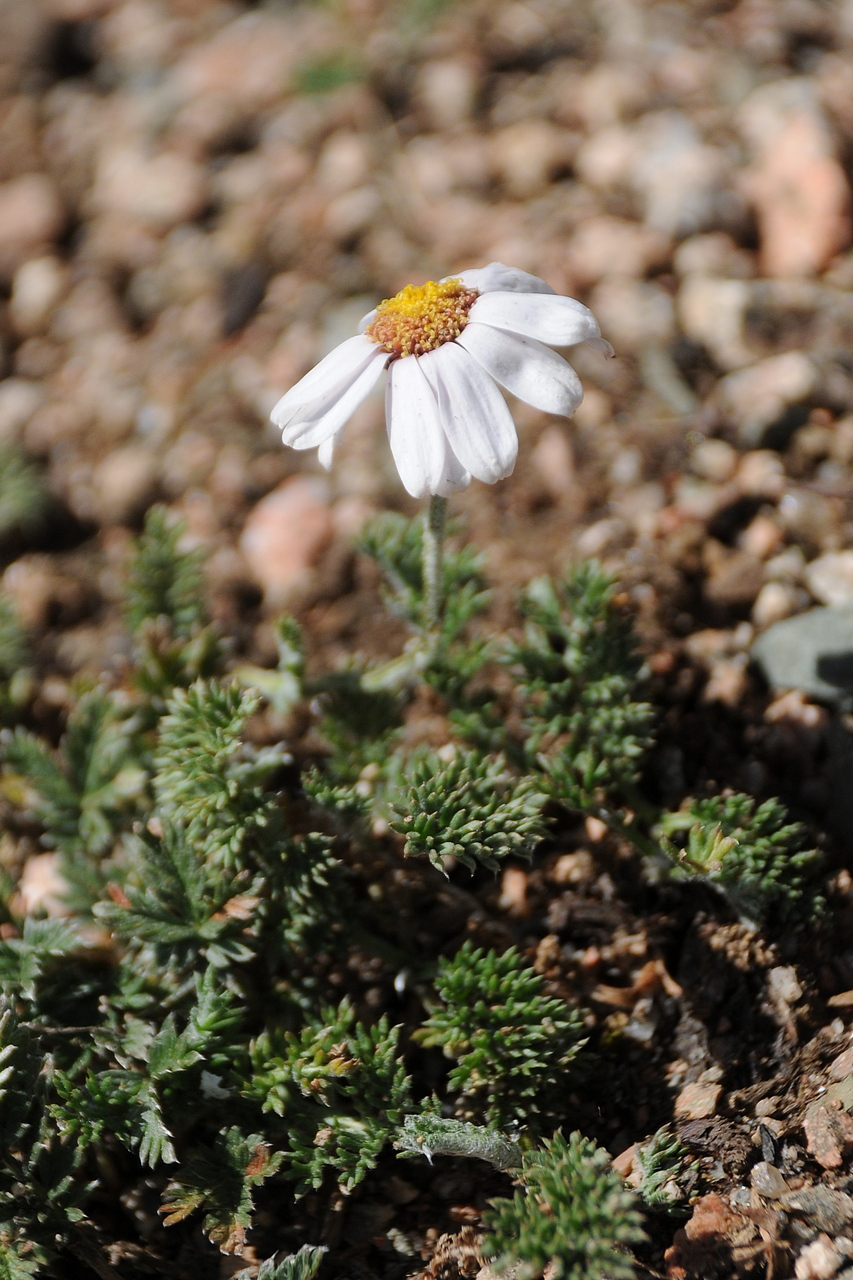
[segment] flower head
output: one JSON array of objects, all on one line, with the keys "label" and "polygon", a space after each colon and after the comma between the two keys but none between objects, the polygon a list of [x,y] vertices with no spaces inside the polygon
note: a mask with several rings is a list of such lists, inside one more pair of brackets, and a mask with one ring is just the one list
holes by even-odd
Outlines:
[{"label": "flower head", "polygon": [[318,446],[321,463],[329,467],[337,435],[374,386],[382,370],[387,368],[386,419],[391,450],[404,486],[412,496],[447,495],[467,487],[473,477],[491,484],[513,472],[518,446],[516,428],[497,383],[522,400],[543,411],[569,417],[584,395],[578,377],[570,365],[552,349],[587,341],[612,355],[591,312],[577,300],[557,295],[542,279],[498,263],[420,286],[408,286],[364,317],[360,333],[339,345],[279,400],[271,414],[286,444],[299,450]]}]

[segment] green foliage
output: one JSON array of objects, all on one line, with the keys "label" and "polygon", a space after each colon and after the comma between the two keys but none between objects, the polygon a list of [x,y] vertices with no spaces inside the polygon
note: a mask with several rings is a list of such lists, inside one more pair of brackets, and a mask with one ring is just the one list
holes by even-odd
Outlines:
[{"label": "green foliage", "polygon": [[0,443],[0,539],[14,532],[30,532],[41,524],[50,499],[40,474],[33,464],[14,445]]},{"label": "green foliage", "polygon": [[637,1195],[650,1210],[671,1214],[680,1212],[685,1205],[686,1197],[684,1185],[698,1169],[698,1162],[690,1162],[688,1151],[668,1126],[664,1126],[646,1141],[637,1147],[636,1157],[642,1173]]},{"label": "green foliage", "polygon": [[353,1006],[346,999],[335,1009],[325,1009],[322,1020],[312,1020],[299,1034],[267,1032],[251,1048],[255,1072],[247,1094],[262,1101],[263,1109],[282,1117],[288,1146],[285,1154],[301,1194],[321,1185],[326,1167],[334,1168],[341,1188],[351,1191],[374,1165],[383,1146],[395,1134],[409,1100],[410,1083],[397,1053],[398,1028],[391,1028],[386,1017],[370,1028],[357,1021]]},{"label": "green foliage", "polygon": [[[390,689],[423,677],[456,705],[466,706],[465,690],[467,683],[487,661],[489,648],[486,642],[465,640],[463,634],[470,623],[484,608],[488,599],[482,572],[482,558],[466,546],[458,550],[445,548],[442,564],[442,585],[445,603],[438,636],[431,640],[428,655],[421,646],[414,646],[400,658],[369,674],[368,681],[375,687],[385,682]],[[422,559],[424,528],[423,516],[411,521],[395,513],[385,512],[369,523],[361,537],[359,549],[376,561],[385,579],[384,599],[389,610],[405,621],[422,637],[427,631]]]},{"label": "green foliage", "polygon": [[498,1273],[512,1266],[519,1280],[532,1280],[546,1270],[557,1280],[632,1280],[636,1271],[626,1248],[645,1239],[635,1197],[625,1188],[619,1175],[611,1168],[608,1153],[575,1131],[566,1141],[559,1132],[540,1149],[524,1155],[521,1179],[523,1188],[510,1199],[496,1199],[486,1216],[487,1234],[483,1250]]},{"label": "green foliage", "polygon": [[303,697],[304,657],[303,638],[298,624],[287,615],[283,615],[277,620],[275,633],[278,656],[277,667],[272,670],[250,666],[239,667],[235,674],[240,684],[246,687],[257,689],[279,715],[288,715]]},{"label": "green foliage", "polygon": [[531,778],[514,778],[502,757],[490,758],[459,750],[447,761],[432,753],[416,755],[409,764],[406,777],[406,793],[393,808],[392,828],[406,837],[405,853],[410,856],[428,856],[433,865],[443,872],[447,858],[453,858],[472,870],[478,862],[495,871],[500,859],[510,854],[529,857],[545,832],[541,811],[545,798]]},{"label": "green foliage", "polygon": [[247,719],[257,710],[258,696],[230,685],[198,681],[187,690],[175,689],[160,723],[160,740],[155,756],[155,789],[162,813],[185,827],[189,841],[202,845],[207,856],[223,866],[233,867],[239,862],[243,843],[251,839],[255,828],[265,826],[271,819],[271,807],[264,798],[263,789],[265,782],[282,761],[281,747],[255,752],[242,742]]},{"label": "green foliage", "polygon": [[0,594],[0,680],[10,680],[19,670],[27,659],[27,646],[25,634],[12,601],[5,595]]},{"label": "green foliage", "polygon": [[652,708],[636,698],[642,663],[636,651],[630,622],[614,604],[615,584],[592,563],[576,567],[561,587],[542,577],[531,584],[525,604],[528,619],[523,641],[511,649],[508,660],[520,667],[528,754],[544,770],[550,792],[567,807],[597,814],[637,782],[640,760],[651,743]]},{"label": "green foliage", "polygon": [[73,1141],[63,1141],[49,1130],[42,1106],[49,1066],[32,1031],[20,1025],[9,1003],[4,998],[0,1015],[0,1275],[19,1277],[37,1274],[41,1265],[51,1262],[83,1216],[79,1205],[91,1188],[79,1177],[80,1153]]},{"label": "green foliage", "polygon": [[167,619],[175,638],[187,640],[205,624],[202,559],[200,552],[186,552],[179,550],[184,531],[182,524],[170,522],[168,508],[154,505],[147,513],[144,530],[137,542],[127,585],[126,615],[132,632],[139,633],[147,623],[162,617]]},{"label": "green foliage", "polygon": [[296,1254],[286,1256],[277,1262],[272,1258],[265,1260],[256,1274],[247,1270],[237,1273],[233,1280],[313,1280],[319,1270],[327,1247],[303,1245]]},{"label": "green foliage", "polygon": [[170,1182],[165,1192],[163,1209],[165,1225],[173,1225],[198,1210],[204,1211],[203,1227],[210,1239],[225,1253],[241,1252],[253,1212],[252,1190],[278,1170],[282,1158],[280,1154],[272,1154],[261,1134],[243,1135],[238,1128],[232,1127],[218,1137],[211,1148],[199,1147],[183,1165],[180,1177]]},{"label": "green foliage", "polygon": [[142,803],[146,774],[140,763],[138,740],[139,721],[129,710],[98,690],[84,695],[71,715],[58,752],[53,752],[33,734],[21,729],[5,737],[2,754],[8,767],[27,782],[35,794],[35,818],[44,827],[43,843],[62,852],[62,875],[71,886],[71,903],[81,909],[88,910],[103,888],[102,861],[114,844],[118,833],[130,823]]},{"label": "green foliage", "polygon": [[[822,862],[819,852],[808,847],[808,835],[802,824],[787,822],[787,811],[776,798],[758,805],[750,795],[734,793],[691,802],[685,809],[663,815],[658,828],[670,859],[672,876],[682,879],[700,877],[721,888],[741,915],[753,920],[781,923],[814,919],[821,914],[824,904],[814,882]],[[680,837],[685,841],[682,847],[670,837]]]},{"label": "green foliage", "polygon": [[521,1167],[521,1150],[517,1143],[508,1139],[497,1130],[435,1115],[430,1109],[418,1115],[407,1115],[394,1143],[395,1147],[403,1157],[420,1155],[432,1162],[433,1155],[441,1155],[481,1159],[502,1170],[512,1170]]},{"label": "green foliage", "polygon": [[364,79],[365,73],[362,64],[345,51],[332,51],[304,62],[295,75],[297,92],[313,95],[331,92],[346,85]]},{"label": "green foliage", "polygon": [[203,594],[202,555],[197,551],[184,552],[179,547],[185,528],[179,523],[171,523],[167,507],[154,506],[148,512],[143,533],[137,541],[127,584],[126,615],[128,624],[138,641],[138,662],[134,677],[137,687],[153,699],[163,699],[175,685],[188,685],[198,678],[214,675],[221,665],[221,645],[213,628],[207,625]]},{"label": "green foliage", "polygon": [[439,1003],[415,1037],[425,1046],[437,1046],[457,1064],[449,1074],[449,1090],[459,1095],[458,1110],[483,1114],[488,1123],[500,1127],[513,1120],[535,1125],[537,1116],[555,1104],[555,1092],[565,1092],[572,1064],[583,1045],[583,1014],[543,994],[544,981],[513,947],[499,956],[495,951],[483,952],[466,943],[452,959],[440,959],[435,985]]},{"label": "green foliage", "polygon": [[366,768],[373,766],[384,767],[387,763],[400,732],[403,718],[403,704],[396,693],[382,688],[366,688],[359,672],[351,670],[330,674],[316,684],[317,699],[322,715],[319,728],[331,751],[329,768],[339,782],[355,783]]}]

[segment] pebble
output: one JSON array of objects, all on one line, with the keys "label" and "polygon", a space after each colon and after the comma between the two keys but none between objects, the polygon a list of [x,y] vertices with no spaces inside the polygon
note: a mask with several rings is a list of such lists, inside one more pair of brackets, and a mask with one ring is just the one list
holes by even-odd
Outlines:
[{"label": "pebble", "polygon": [[677,304],[679,321],[685,334],[694,341],[703,345],[723,370],[735,370],[751,363],[755,356],[745,340],[744,331],[745,317],[750,297],[749,286],[745,280],[716,278],[702,274],[693,274],[686,277],[679,290]]},{"label": "pebble", "polygon": [[843,1260],[843,1256],[828,1236],[821,1234],[817,1239],[803,1248],[797,1258],[795,1265],[795,1280],[830,1280],[837,1272]]},{"label": "pebble", "polygon": [[333,536],[334,529],[329,503],[328,484],[320,477],[296,476],[286,480],[260,501],[249,514],[240,539],[240,548],[268,603],[279,606],[297,589],[306,584],[313,566]]},{"label": "pebble", "polygon": [[0,277],[10,279],[25,260],[34,256],[34,252],[50,245],[61,233],[65,220],[65,213],[54,182],[44,173],[31,173],[0,184]]},{"label": "pebble", "polygon": [[766,430],[781,418],[786,409],[806,399],[814,389],[817,381],[817,369],[808,356],[799,351],[789,351],[763,360],[749,367],[732,372],[722,379],[716,388],[716,401],[723,418],[735,427],[739,440],[743,445],[753,447],[760,443]]},{"label": "pebble", "polygon": [[846,1228],[853,1224],[853,1199],[850,1195],[832,1188],[817,1185],[789,1192],[780,1199],[782,1207],[802,1216],[816,1229],[833,1237],[843,1234]]},{"label": "pebble", "polygon": [[803,1123],[803,1127],[807,1140],[808,1151],[824,1169],[840,1168],[853,1148],[853,1119],[843,1108],[839,1099],[818,1100],[807,1107]]},{"label": "pebble", "polygon": [[528,199],[541,193],[555,170],[568,166],[576,150],[577,136],[544,120],[531,119],[518,122],[495,132],[491,137],[489,150],[494,168],[502,180],[510,196],[517,199]]},{"label": "pebble", "polygon": [[416,100],[433,128],[439,131],[454,128],[467,122],[473,113],[480,79],[480,68],[473,59],[460,58],[431,59],[422,65],[418,73],[415,86]]},{"label": "pebble", "polygon": [[594,289],[590,305],[600,324],[602,332],[620,352],[635,353],[650,345],[664,345],[671,341],[675,332],[675,317],[672,299],[660,286],[649,282],[620,279],[605,279]]},{"label": "pebble", "polygon": [[753,645],[751,652],[772,687],[782,689],[797,689],[815,698],[834,704],[853,694],[853,606],[817,608],[773,624]]},{"label": "pebble", "polygon": [[10,442],[19,438],[26,425],[33,415],[43,404],[46,398],[46,392],[43,384],[21,378],[9,378],[0,382],[0,442]]},{"label": "pebble", "polygon": [[91,196],[92,209],[130,219],[160,232],[195,218],[202,212],[208,197],[206,180],[203,169],[187,157],[176,152],[163,151],[150,155],[129,145],[120,145],[105,152],[100,159]]},{"label": "pebble", "polygon": [[59,855],[53,852],[41,854],[31,855],[26,861],[18,883],[18,894],[21,900],[21,909],[28,914],[38,914],[45,913],[51,917],[61,916],[69,914],[69,909],[64,899],[70,887],[59,872]]},{"label": "pebble", "polygon": [[669,110],[647,114],[638,122],[636,142],[631,168],[632,182],[644,200],[646,225],[668,236],[684,237],[707,229],[737,211],[737,196],[725,180],[728,166],[721,150],[703,143],[695,127],[682,111]]},{"label": "pebble", "polygon": [[750,1173],[751,1186],[762,1196],[769,1199],[778,1199],[789,1190],[788,1184],[778,1168],[766,1161],[759,1161],[752,1169]]},{"label": "pebble", "polygon": [[835,606],[853,604],[853,550],[826,553],[809,563],[805,572],[806,585],[814,598],[824,605]]},{"label": "pebble", "polygon": [[803,593],[794,586],[783,582],[772,581],[764,583],[753,605],[751,617],[756,628],[762,630],[795,614],[802,608],[804,601]]},{"label": "pebble", "polygon": [[692,471],[698,476],[715,484],[721,484],[731,479],[735,473],[740,460],[738,453],[728,442],[721,439],[712,438],[701,440],[692,451],[689,464]]},{"label": "pebble", "polygon": [[63,294],[66,282],[66,272],[60,260],[52,254],[28,260],[20,266],[14,277],[10,302],[10,315],[16,330],[22,337],[44,332],[53,311]]},{"label": "pebble", "polygon": [[697,1081],[685,1085],[675,1099],[674,1112],[679,1119],[688,1120],[699,1120],[714,1116],[722,1091],[722,1085],[715,1083],[701,1083]]},{"label": "pebble", "polygon": [[757,156],[752,166],[743,174],[743,186],[757,213],[763,271],[771,277],[810,276],[819,272],[850,242],[850,191],[844,171],[836,156],[832,136],[809,79],[793,78],[762,86],[741,106],[741,124]]},{"label": "pebble", "polygon": [[128,445],[113,450],[95,467],[92,477],[93,518],[102,526],[131,524],[141,515],[153,499],[159,469],[157,461],[149,450],[139,445]]},{"label": "pebble", "polygon": [[619,276],[640,279],[652,268],[664,265],[669,255],[669,241],[661,233],[623,218],[602,215],[582,221],[566,248],[568,265],[573,278],[581,285],[588,285],[608,276]]}]

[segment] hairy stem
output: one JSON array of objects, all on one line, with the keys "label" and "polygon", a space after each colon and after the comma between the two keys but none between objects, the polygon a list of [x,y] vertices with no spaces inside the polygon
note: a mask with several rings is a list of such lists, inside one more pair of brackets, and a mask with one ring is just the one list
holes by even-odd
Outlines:
[{"label": "hairy stem", "polygon": [[432,495],[426,525],[424,530],[422,559],[425,609],[424,614],[425,628],[428,633],[433,635],[438,631],[443,611],[442,575],[443,561],[443,549],[446,523],[447,499],[437,495]]}]

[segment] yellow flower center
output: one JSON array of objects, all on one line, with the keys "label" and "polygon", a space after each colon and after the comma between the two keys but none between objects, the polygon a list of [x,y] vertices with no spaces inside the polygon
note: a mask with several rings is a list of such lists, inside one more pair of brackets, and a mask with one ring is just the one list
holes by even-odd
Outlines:
[{"label": "yellow flower center", "polygon": [[396,359],[412,355],[422,355],[458,337],[468,322],[470,309],[478,296],[478,291],[466,288],[458,278],[441,282],[430,281],[421,286],[409,285],[392,298],[385,300],[378,305],[375,318],[366,331],[366,335]]}]

